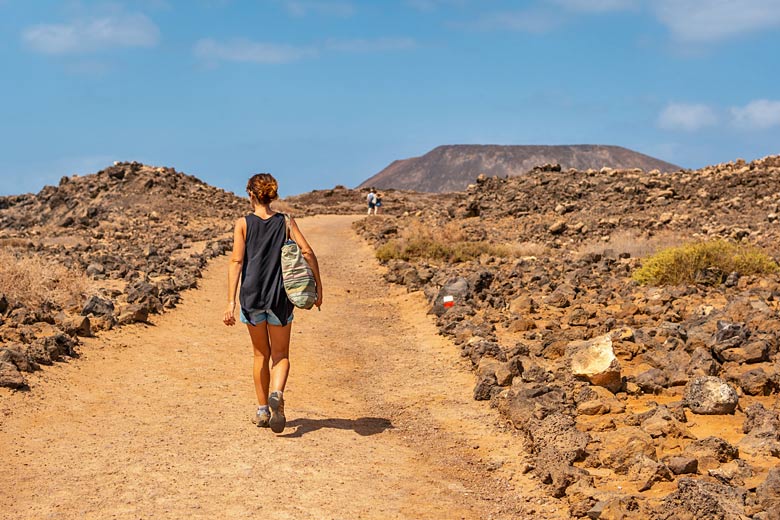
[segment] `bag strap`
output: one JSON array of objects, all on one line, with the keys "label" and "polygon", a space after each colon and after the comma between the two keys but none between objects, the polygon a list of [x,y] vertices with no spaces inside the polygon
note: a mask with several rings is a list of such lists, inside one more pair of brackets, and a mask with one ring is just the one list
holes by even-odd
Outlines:
[{"label": "bag strap", "polygon": [[283,213],[285,220],[285,226],[286,236],[285,241],[289,241],[290,239],[290,218],[288,214],[284,213]]}]

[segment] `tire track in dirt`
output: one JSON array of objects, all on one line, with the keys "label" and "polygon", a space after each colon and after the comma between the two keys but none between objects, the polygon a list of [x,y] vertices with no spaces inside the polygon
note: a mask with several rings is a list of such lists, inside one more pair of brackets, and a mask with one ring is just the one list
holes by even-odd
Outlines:
[{"label": "tire track in dirt", "polygon": [[502,428],[496,412],[470,398],[474,378],[457,356],[455,347],[437,334],[422,297],[385,284],[370,248],[353,235],[350,216],[322,216],[300,220],[300,225],[317,252],[326,286],[323,311],[298,311],[294,320],[291,353],[292,369],[286,396],[289,428],[277,436],[248,422],[254,407],[249,336],[243,326],[227,328],[220,323],[225,298],[226,259],[217,259],[204,273],[199,289],[184,294],[184,304],[146,325],[126,327],[83,342],[81,359],[57,364],[29,377],[31,391],[26,393],[0,392],[0,516],[11,519],[64,518],[248,518],[260,515],[272,519],[489,518],[565,518],[523,472],[520,442]]}]

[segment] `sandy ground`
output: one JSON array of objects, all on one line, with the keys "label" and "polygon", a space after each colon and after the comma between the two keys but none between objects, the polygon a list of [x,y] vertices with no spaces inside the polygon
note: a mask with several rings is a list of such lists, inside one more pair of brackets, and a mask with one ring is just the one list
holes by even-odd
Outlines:
[{"label": "sandy ground", "polygon": [[319,256],[326,290],[322,311],[298,311],[294,320],[291,353],[292,370],[286,393],[288,428],[278,436],[249,422],[255,405],[251,375],[251,348],[245,326],[226,328],[221,322],[225,296],[227,258],[217,258],[205,273],[199,289],[185,293],[183,305],[148,324],[104,333],[83,343],[79,359],[57,364],[29,377],[29,392],[0,391],[0,517],[6,519],[123,518],[416,519],[567,518],[522,471],[522,448],[493,409],[472,400],[473,377],[451,344],[437,334],[423,297],[385,284],[370,248],[355,237],[350,224],[357,217],[324,216],[300,220],[300,224]]}]

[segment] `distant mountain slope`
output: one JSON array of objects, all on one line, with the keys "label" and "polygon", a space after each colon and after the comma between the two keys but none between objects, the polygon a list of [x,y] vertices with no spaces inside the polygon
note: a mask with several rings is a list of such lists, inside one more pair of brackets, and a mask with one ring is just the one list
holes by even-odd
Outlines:
[{"label": "distant mountain slope", "polygon": [[359,187],[390,188],[428,192],[443,192],[464,190],[480,174],[503,177],[524,174],[535,167],[548,163],[559,163],[564,169],[573,168],[580,170],[595,169],[606,167],[621,169],[640,168],[647,171],[657,169],[663,172],[680,170],[680,167],[619,146],[593,145],[510,145],[446,145],[437,147],[423,156],[395,161],[383,170],[362,183]]}]

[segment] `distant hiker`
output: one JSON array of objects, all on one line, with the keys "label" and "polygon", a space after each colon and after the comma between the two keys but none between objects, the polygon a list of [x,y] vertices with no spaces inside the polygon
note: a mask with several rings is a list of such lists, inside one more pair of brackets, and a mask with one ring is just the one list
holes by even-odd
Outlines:
[{"label": "distant hiker", "polygon": [[370,188],[370,190],[367,196],[368,213],[366,214],[371,215],[373,210],[376,215],[376,194],[374,188]]},{"label": "distant hiker", "polygon": [[[286,239],[286,224],[284,215],[271,209],[270,202],[278,198],[278,183],[271,174],[261,173],[251,177],[246,186],[253,208],[253,212],[235,221],[233,250],[228,273],[228,302],[223,321],[228,327],[235,324],[235,304],[240,274],[240,320],[247,325],[254,351],[253,376],[258,405],[252,421],[259,427],[270,427],[273,432],[280,433],[285,428],[284,401],[283,394],[289,371],[289,347],[294,306],[289,300],[283,286],[281,264],[281,248]],[[317,285],[317,308],[322,304],[322,285],[316,256],[294,220],[290,217],[290,233],[314,273]]]},{"label": "distant hiker", "polygon": [[378,214],[382,205],[382,198],[381,194],[377,192],[375,195],[375,203],[374,214]]}]

